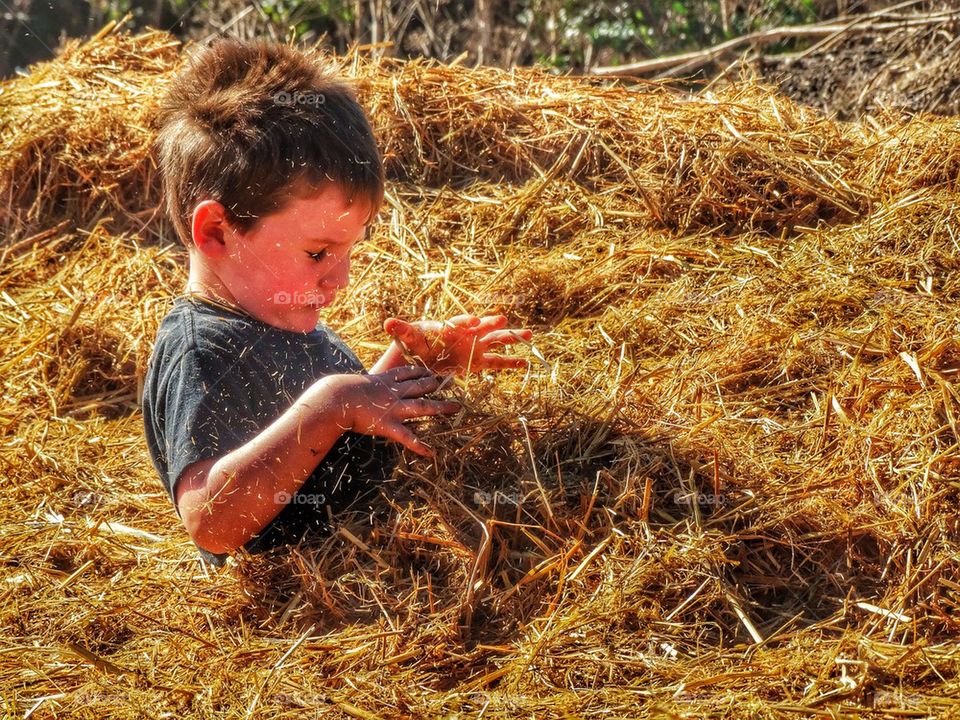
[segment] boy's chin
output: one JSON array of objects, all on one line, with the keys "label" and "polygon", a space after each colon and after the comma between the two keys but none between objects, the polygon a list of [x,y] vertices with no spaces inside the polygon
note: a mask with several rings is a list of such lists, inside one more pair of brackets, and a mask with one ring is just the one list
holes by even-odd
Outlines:
[{"label": "boy's chin", "polygon": [[285,319],[290,325],[289,329],[293,331],[306,333],[315,330],[319,322],[320,315],[322,310],[322,306],[305,306],[297,313],[297,317],[290,317]]},{"label": "boy's chin", "polygon": [[316,329],[322,308],[318,306],[302,306],[293,311],[289,308],[285,308],[284,312],[275,314],[269,318],[260,318],[266,323],[276,328],[292,332],[308,333]]}]

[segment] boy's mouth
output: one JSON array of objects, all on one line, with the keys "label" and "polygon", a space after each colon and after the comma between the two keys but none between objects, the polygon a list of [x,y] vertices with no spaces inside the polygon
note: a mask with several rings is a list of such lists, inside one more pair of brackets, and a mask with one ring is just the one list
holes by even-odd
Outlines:
[{"label": "boy's mouth", "polygon": [[333,301],[334,297],[333,295],[318,296],[306,304],[307,307],[317,310],[321,309],[327,306]]}]

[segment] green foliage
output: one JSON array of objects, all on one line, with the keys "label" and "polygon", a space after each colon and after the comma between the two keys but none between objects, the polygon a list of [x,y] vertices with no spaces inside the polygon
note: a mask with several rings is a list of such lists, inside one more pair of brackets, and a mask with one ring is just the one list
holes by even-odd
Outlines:
[{"label": "green foliage", "polygon": [[90,0],[91,10],[95,14],[99,9],[99,14],[106,19],[115,21],[120,19],[128,13],[132,14],[134,18],[139,18],[143,13],[143,8],[140,3],[136,3],[135,0],[109,0],[97,2],[94,0]]},{"label": "green foliage", "polygon": [[279,27],[285,29],[293,29],[296,38],[304,37],[310,30],[319,33],[328,32],[342,24],[353,24],[355,17],[355,4],[342,0],[262,0],[261,7],[270,19]]},{"label": "green foliage", "polygon": [[[260,0],[259,9],[268,20],[284,33],[292,30],[297,40],[311,32],[318,34],[336,32],[339,27],[353,23],[355,18],[355,4],[347,0]],[[149,14],[144,7],[156,4],[142,0],[89,0],[92,12],[106,19],[118,20],[129,12],[133,15],[135,22],[145,20]],[[217,0],[166,0],[162,3],[165,18],[177,20],[187,16],[204,17],[212,15],[226,4]]]},{"label": "green foliage", "polygon": [[642,57],[650,57],[699,49],[764,27],[801,24],[817,20],[816,0],[746,0],[726,3],[730,14],[725,23],[721,0],[523,0],[515,10],[515,19],[529,30],[528,38],[538,62],[560,67],[581,66],[600,55],[607,64]]},{"label": "green foliage", "polygon": [[[489,62],[540,63],[562,69],[623,62],[699,49],[763,28],[809,23],[836,12],[836,0],[501,0],[493,4],[495,34],[483,57]],[[400,55],[409,47],[424,48],[423,42],[405,43],[405,35],[427,32],[433,51],[448,59],[475,47],[478,8],[476,0],[429,0],[412,13],[406,13],[407,0],[377,0],[369,3],[352,0],[257,0],[249,34],[259,33],[267,21],[277,32],[272,35],[311,42],[325,36],[334,47],[342,50],[353,43],[370,41],[371,13],[375,13],[382,28],[394,27],[398,37],[390,37]],[[210,19],[218,25],[250,5],[246,0],[49,0],[32,4],[30,21],[42,43],[35,43],[40,49],[55,43],[60,30],[75,36],[95,31],[105,22],[132,13],[134,26],[157,25],[186,36],[210,34]],[[27,52],[9,49],[5,59],[15,64],[32,59]],[[397,17],[408,17],[407,25],[391,25]]]}]

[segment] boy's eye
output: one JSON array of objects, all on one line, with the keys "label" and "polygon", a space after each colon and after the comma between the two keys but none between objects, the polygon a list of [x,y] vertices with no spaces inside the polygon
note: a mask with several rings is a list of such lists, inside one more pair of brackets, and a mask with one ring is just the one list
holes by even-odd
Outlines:
[{"label": "boy's eye", "polygon": [[317,262],[322,261],[326,257],[327,251],[326,249],[316,252],[307,252],[308,256],[313,260]]}]

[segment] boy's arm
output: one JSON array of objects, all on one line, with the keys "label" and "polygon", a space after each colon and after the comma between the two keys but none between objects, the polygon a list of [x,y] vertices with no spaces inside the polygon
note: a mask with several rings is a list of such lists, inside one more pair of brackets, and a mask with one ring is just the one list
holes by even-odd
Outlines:
[{"label": "boy's arm", "polygon": [[221,457],[194,463],[182,473],[176,489],[177,508],[191,537],[201,547],[213,553],[229,552],[242,546],[271,522],[286,504],[279,499],[292,497],[344,431],[337,424],[340,415],[331,406],[334,388],[327,377],[313,386],[279,418],[244,445]]},{"label": "boy's arm", "polygon": [[405,358],[404,352],[397,340],[393,340],[384,353],[371,368],[369,372],[373,374],[384,372],[392,368],[401,366],[411,362]]},{"label": "boy's arm", "polygon": [[247,443],[221,457],[191,464],[181,475],[175,491],[177,507],[191,537],[197,545],[212,553],[230,552],[244,545],[274,519],[344,432],[349,430],[393,439],[421,455],[431,451],[403,424],[403,420],[457,411],[457,403],[423,399],[423,395],[438,389],[441,380],[421,368],[400,367],[390,372],[376,375],[330,375],[316,382],[283,414]]}]

